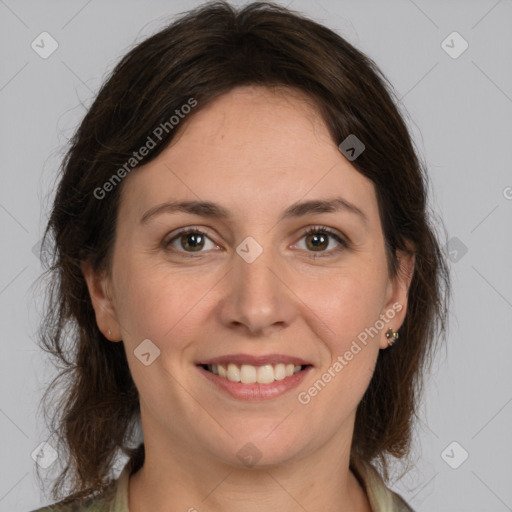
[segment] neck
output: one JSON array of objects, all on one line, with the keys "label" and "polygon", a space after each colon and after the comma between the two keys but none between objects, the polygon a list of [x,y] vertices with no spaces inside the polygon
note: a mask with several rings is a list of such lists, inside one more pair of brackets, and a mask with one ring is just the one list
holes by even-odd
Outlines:
[{"label": "neck", "polygon": [[349,450],[341,450],[337,457],[333,457],[332,447],[327,457],[323,449],[301,459],[273,466],[259,467],[239,467],[215,461],[210,457],[199,457],[174,450],[172,456],[162,457],[162,452],[153,450],[151,445],[145,446],[146,454],[144,465],[129,479],[129,512],[145,512],[153,510],[200,512],[207,510],[213,512],[259,512],[279,510],[283,512],[295,512],[302,509],[311,512],[372,512],[366,495],[358,480],[349,469]]}]

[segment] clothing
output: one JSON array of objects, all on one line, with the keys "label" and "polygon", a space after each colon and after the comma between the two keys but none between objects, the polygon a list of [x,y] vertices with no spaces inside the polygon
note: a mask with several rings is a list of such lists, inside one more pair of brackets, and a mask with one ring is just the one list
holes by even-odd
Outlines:
[{"label": "clothing", "polygon": [[[99,496],[81,504],[70,503],[65,505],[54,505],[41,508],[30,512],[129,512],[128,503],[128,485],[130,475],[139,469],[135,463],[135,459],[130,459],[126,464],[118,479],[112,482],[110,486]],[[414,512],[400,496],[387,488],[380,475],[372,465],[367,464],[350,467],[366,491],[373,512]]]},{"label": "clothing", "polygon": [[368,463],[350,467],[365,490],[369,500],[372,512],[415,512],[405,501],[400,495],[394,492],[386,486],[382,478],[375,468]]}]

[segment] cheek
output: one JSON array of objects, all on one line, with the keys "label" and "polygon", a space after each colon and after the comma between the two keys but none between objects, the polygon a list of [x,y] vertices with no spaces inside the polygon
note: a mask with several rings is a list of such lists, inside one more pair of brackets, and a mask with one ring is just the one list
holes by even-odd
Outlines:
[{"label": "cheek", "polygon": [[325,356],[319,377],[309,388],[305,388],[299,398],[301,404],[312,402],[319,396],[316,406],[324,411],[328,411],[329,421],[333,428],[349,414],[355,411],[371,380],[379,353],[379,341],[382,334],[379,328],[386,283],[381,272],[372,272],[368,266],[365,272],[352,272],[341,275],[336,279],[326,279],[322,287],[318,286],[316,290],[324,289],[322,293],[313,294],[308,297],[317,318],[317,333],[326,333],[321,337]]},{"label": "cheek", "polygon": [[153,340],[158,346],[166,336],[172,335],[174,339],[179,340],[175,332],[179,326],[180,321],[199,299],[192,286],[186,286],[186,280],[174,274],[170,274],[168,269],[160,265],[148,265],[143,258],[120,256],[117,261],[118,267],[116,285],[116,310],[118,318],[126,337],[125,341],[132,345],[138,343],[146,338]]},{"label": "cheek", "polygon": [[307,293],[309,297],[308,301],[311,307],[325,323],[332,339],[342,350],[348,341],[355,338],[366,329],[374,325],[382,311],[382,306],[385,300],[386,282],[385,275],[379,270],[374,270],[370,265],[364,268],[352,269],[330,274],[323,279],[317,280]]}]

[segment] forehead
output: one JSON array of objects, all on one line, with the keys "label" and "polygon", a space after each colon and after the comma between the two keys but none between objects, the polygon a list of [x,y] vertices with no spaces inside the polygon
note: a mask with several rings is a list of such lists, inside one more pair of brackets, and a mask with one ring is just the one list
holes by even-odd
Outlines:
[{"label": "forehead", "polygon": [[373,183],[358,172],[340,152],[318,110],[313,100],[303,93],[294,89],[282,88],[274,90],[258,86],[245,86],[236,88],[214,100],[186,119],[169,146],[153,161],[136,169],[126,180],[123,203],[128,202],[138,211],[171,199],[188,200],[206,199],[221,203],[229,203],[240,210],[262,211],[289,205],[303,198],[332,197],[341,193],[351,202],[364,204],[369,214],[376,208]]},{"label": "forehead", "polygon": [[[259,160],[277,165],[290,163],[299,159],[306,149],[310,153],[320,150],[320,143],[333,144],[331,137],[314,101],[304,93],[296,89],[280,87],[272,89],[260,86],[240,86],[213,100],[191,116],[189,123],[185,118],[184,129],[178,133],[168,149],[179,145],[173,156],[187,151],[192,146],[203,146],[209,150],[209,158],[223,159],[236,158],[244,161],[243,155],[260,156]],[[205,155],[200,152],[188,155],[190,162]]]}]

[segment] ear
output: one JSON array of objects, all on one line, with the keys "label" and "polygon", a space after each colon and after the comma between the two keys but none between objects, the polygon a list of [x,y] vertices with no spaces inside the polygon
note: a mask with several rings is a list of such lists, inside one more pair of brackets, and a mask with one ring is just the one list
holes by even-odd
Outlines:
[{"label": "ear", "polygon": [[383,312],[382,310],[385,326],[381,333],[381,337],[379,343],[380,349],[386,349],[389,345],[386,333],[390,327],[396,331],[403,325],[406,316],[408,301],[408,295],[415,267],[415,260],[414,247],[411,243],[407,243],[408,251],[398,250],[396,254],[398,261],[398,268],[397,275],[389,278],[386,302]]},{"label": "ear", "polygon": [[94,270],[89,262],[82,262],[81,269],[85,279],[95,314],[98,327],[105,337],[111,341],[121,341],[121,333],[114,305],[111,296],[111,283],[109,278],[105,272],[98,273]]}]

